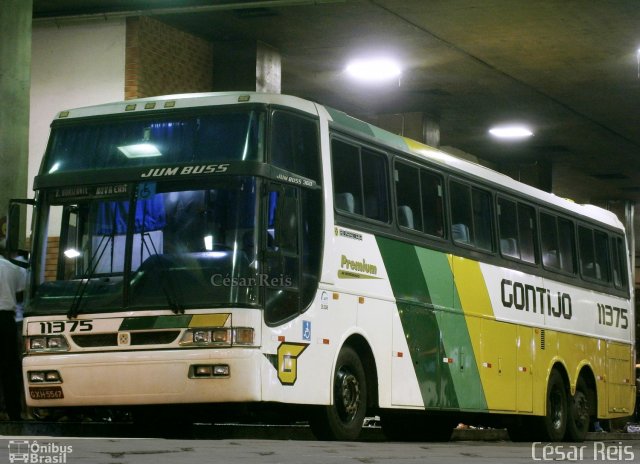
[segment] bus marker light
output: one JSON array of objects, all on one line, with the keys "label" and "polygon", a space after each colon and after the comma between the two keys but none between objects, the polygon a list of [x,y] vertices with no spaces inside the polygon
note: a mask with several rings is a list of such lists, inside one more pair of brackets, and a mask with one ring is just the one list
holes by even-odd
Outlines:
[{"label": "bus marker light", "polygon": [[48,382],[60,382],[61,380],[60,375],[58,371],[46,371],[45,374],[45,381]]},{"label": "bus marker light", "polygon": [[523,366],[519,366],[521,367],[518,367],[518,371],[521,372],[527,372],[527,368]]},{"label": "bus marker light", "polygon": [[487,368],[491,368],[492,366],[492,364],[487,362],[483,362],[485,363],[482,363],[483,367]]},{"label": "bus marker light", "polygon": [[250,95],[240,95],[238,98],[238,102],[246,102],[250,101]]},{"label": "bus marker light", "polygon": [[330,344],[330,340],[325,338],[320,340],[322,344],[329,345]]},{"label": "bus marker light", "polygon": [[212,366],[206,365],[201,365],[197,366],[194,366],[194,375],[197,377],[211,377],[213,372]]},{"label": "bus marker light", "polygon": [[230,373],[230,369],[229,365],[225,364],[221,364],[217,365],[192,365],[189,372],[189,378],[204,378],[225,377],[229,377]]},{"label": "bus marker light", "polygon": [[285,342],[285,336],[278,336],[277,339],[277,341],[281,342]]},{"label": "bus marker light", "polygon": [[359,296],[359,304],[364,304],[365,300],[365,298],[361,296],[360,298]]},{"label": "bus marker light", "polygon": [[253,328],[245,327],[235,328],[233,331],[233,344],[244,345],[254,345],[254,332]]},{"label": "bus marker light", "polygon": [[445,357],[444,359],[443,357],[443,363],[447,363],[450,364],[454,362],[453,358],[449,358]]},{"label": "bus marker light", "polygon": [[149,102],[144,105],[144,109],[154,109],[156,105],[156,103],[154,102]]},{"label": "bus marker light", "polygon": [[44,382],[45,380],[45,373],[41,371],[30,371],[28,372],[29,382],[36,383]]},{"label": "bus marker light", "polygon": [[403,356],[403,352],[397,352],[396,355],[398,358],[402,358]]},{"label": "bus marker light", "polygon": [[175,107],[175,101],[168,101],[164,103],[164,108],[171,108]]},{"label": "bus marker light", "polygon": [[230,375],[230,370],[229,365],[223,364],[225,365],[214,365],[213,368],[213,376],[224,376],[226,377]]},{"label": "bus marker light", "polygon": [[133,111],[135,110],[137,105],[135,104],[129,104],[125,106],[125,111]]},{"label": "bus marker light", "polygon": [[28,379],[30,383],[61,383],[62,381],[59,371],[51,370],[49,371],[28,371]]},{"label": "bus marker light", "polygon": [[339,298],[339,294],[337,293],[333,293],[333,298],[334,300],[338,300]]}]

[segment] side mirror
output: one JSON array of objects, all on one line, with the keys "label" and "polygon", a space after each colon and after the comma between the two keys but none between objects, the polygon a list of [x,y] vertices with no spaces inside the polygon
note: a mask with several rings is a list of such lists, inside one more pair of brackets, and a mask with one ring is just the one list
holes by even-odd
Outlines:
[{"label": "side mirror", "polygon": [[[26,210],[27,205],[35,206],[35,201],[31,199],[12,199],[9,203],[9,210],[7,220],[7,235],[5,245],[6,249],[10,254],[20,252],[27,252],[22,239],[27,235],[23,231],[25,230]],[[16,260],[10,260],[16,264],[24,268],[26,263]]]}]

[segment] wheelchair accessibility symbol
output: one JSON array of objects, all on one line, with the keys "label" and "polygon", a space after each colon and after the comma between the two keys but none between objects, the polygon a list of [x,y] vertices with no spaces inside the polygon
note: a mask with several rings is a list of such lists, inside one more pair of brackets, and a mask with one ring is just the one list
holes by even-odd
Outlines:
[{"label": "wheelchair accessibility symbol", "polygon": [[303,321],[303,331],[302,336],[303,340],[310,341],[311,339],[311,322],[309,321]]}]

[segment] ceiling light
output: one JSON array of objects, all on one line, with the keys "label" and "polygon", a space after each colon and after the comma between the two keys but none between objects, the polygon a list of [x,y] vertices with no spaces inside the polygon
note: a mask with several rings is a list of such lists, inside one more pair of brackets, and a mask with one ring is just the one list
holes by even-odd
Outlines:
[{"label": "ceiling light", "polygon": [[383,58],[376,59],[363,59],[355,60],[349,63],[346,68],[346,72],[351,76],[359,80],[371,82],[380,82],[396,78],[400,76],[402,72],[400,67],[394,60]]},{"label": "ceiling light", "polygon": [[532,136],[533,132],[525,126],[519,125],[507,125],[503,126],[498,126],[491,129],[489,131],[490,134],[497,138],[508,139],[520,139]]}]

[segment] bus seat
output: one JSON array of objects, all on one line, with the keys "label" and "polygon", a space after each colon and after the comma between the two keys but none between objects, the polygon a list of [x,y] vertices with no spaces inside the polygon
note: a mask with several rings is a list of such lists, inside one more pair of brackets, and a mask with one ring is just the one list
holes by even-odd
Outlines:
[{"label": "bus seat", "polygon": [[548,250],[543,253],[542,257],[543,265],[548,267],[559,268],[559,264],[558,255],[556,250]]},{"label": "bus seat", "polygon": [[335,204],[336,208],[350,213],[355,213],[355,202],[354,195],[348,191],[343,193],[339,193],[335,194]]},{"label": "bus seat", "polygon": [[469,229],[467,225],[462,223],[452,224],[452,237],[454,241],[459,242],[466,243],[470,243],[470,238]]},{"label": "bus seat", "polygon": [[415,230],[413,212],[411,208],[407,205],[398,206],[398,221],[400,226],[407,227]]},{"label": "bus seat", "polygon": [[503,255],[515,257],[519,257],[519,253],[518,246],[517,242],[515,238],[501,238],[500,243],[501,251]]},{"label": "bus seat", "polygon": [[601,270],[599,264],[591,262],[590,262],[585,265],[585,275],[600,280],[602,279],[602,275]]}]

